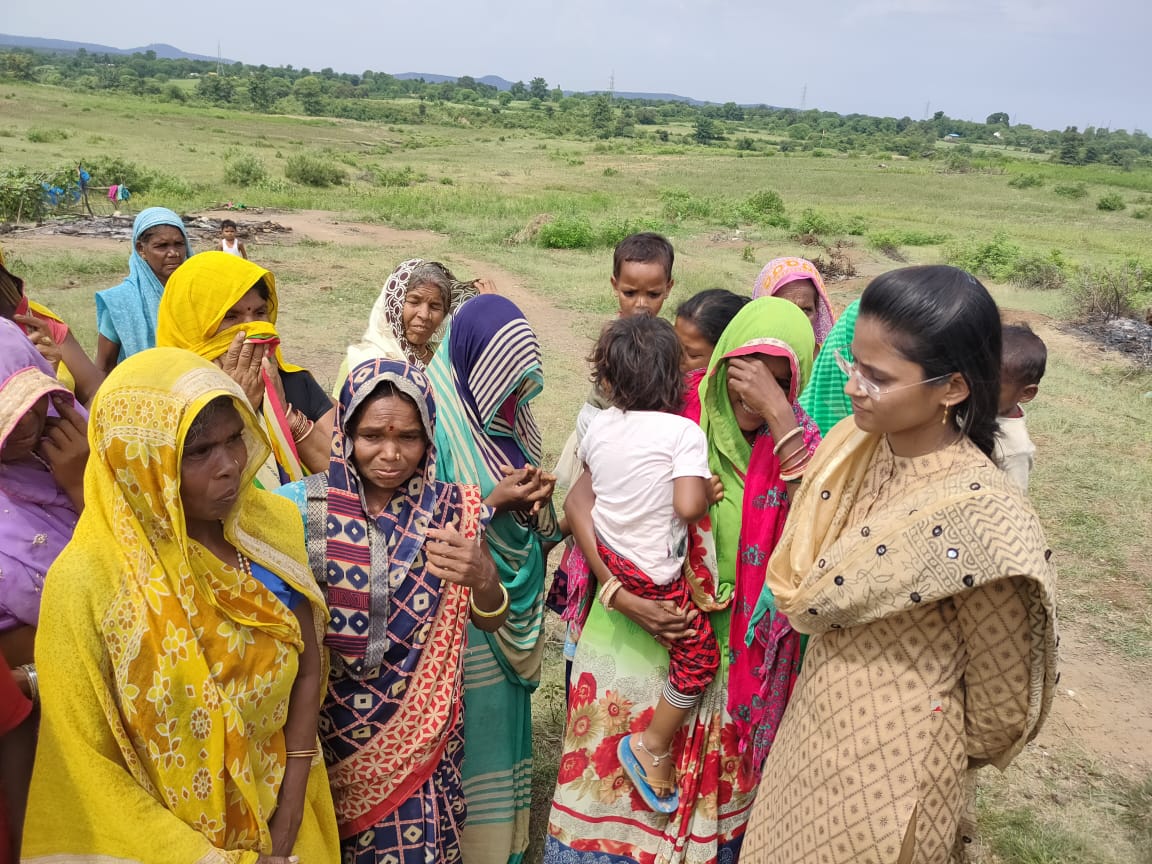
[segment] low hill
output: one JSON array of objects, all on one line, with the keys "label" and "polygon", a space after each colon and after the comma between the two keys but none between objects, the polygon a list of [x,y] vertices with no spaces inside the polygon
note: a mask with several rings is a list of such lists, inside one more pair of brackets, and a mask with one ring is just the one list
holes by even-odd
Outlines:
[{"label": "low hill", "polygon": [[[81,50],[92,53],[123,55],[142,54],[152,50],[159,58],[179,60],[192,60],[216,62],[219,58],[210,56],[186,52],[171,45],[160,43],[155,43],[139,47],[124,49],[93,43],[5,34],[0,34],[0,46],[24,48],[64,53],[75,53]],[[221,62],[230,64],[235,61],[225,59]]]}]

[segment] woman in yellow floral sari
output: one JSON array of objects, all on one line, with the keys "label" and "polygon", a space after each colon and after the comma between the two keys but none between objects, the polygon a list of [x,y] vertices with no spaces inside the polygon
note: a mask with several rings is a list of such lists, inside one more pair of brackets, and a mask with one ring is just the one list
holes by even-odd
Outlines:
[{"label": "woman in yellow floral sari", "polygon": [[186,351],[156,348],[133,356],[116,368],[97,395],[88,427],[92,456],[85,477],[86,510],[46,581],[36,648],[43,714],[23,846],[24,861],[208,862],[224,864],[326,864],[340,857],[334,814],[312,714],[310,735],[295,706],[318,703],[327,673],[315,648],[328,618],[324,601],[308,571],[302,527],[295,507],[250,482],[269,451],[242,391],[222,370]]}]

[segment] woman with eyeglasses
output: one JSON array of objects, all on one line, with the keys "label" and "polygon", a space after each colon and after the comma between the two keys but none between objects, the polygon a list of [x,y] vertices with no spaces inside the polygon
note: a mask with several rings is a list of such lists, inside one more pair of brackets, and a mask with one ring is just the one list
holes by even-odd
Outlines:
[{"label": "woman with eyeglasses", "polygon": [[849,362],[841,355],[854,415],[832,428],[813,458],[770,566],[754,622],[773,607],[809,638],[802,671],[768,759],[744,845],[741,861],[762,864],[871,861],[886,864],[955,861],[975,837],[970,818],[974,789],[972,769],[989,763],[1003,769],[1042,726],[1056,682],[1055,574],[1036,513],[991,460],[997,410],[1001,340],[999,310],[983,286],[969,274],[948,266],[899,269],[874,279],[861,298]]}]

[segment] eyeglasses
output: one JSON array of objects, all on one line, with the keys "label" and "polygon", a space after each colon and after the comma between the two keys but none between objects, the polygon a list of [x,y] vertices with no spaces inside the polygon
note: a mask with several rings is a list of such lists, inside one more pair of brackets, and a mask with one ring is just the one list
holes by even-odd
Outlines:
[{"label": "eyeglasses", "polygon": [[845,358],[838,348],[834,352],[837,365],[841,372],[850,379],[855,379],[858,384],[868,397],[876,399],[884,395],[926,384],[938,383],[950,378],[952,373],[949,373],[909,384],[895,386],[885,388],[865,377],[859,370],[856,363]]}]

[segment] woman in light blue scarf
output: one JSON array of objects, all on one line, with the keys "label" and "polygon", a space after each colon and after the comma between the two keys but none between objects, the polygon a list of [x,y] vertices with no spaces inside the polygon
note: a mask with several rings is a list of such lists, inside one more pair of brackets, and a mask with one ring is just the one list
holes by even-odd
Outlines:
[{"label": "woman in light blue scarf", "polygon": [[184,260],[193,254],[182,220],[175,212],[161,206],[144,209],[136,218],[133,225],[133,249],[129,259],[130,274],[120,285],[96,293],[98,340],[96,364],[105,376],[126,357],[155,346],[155,332],[159,304],[167,279]]}]

